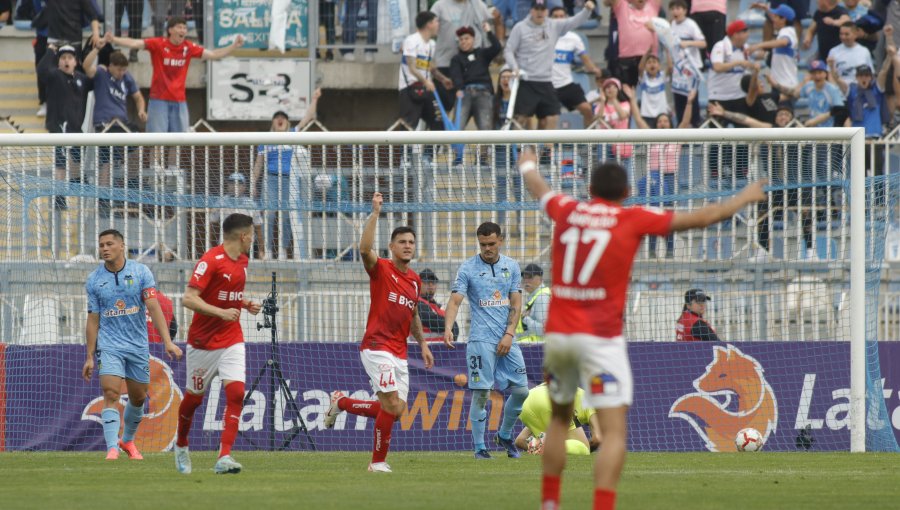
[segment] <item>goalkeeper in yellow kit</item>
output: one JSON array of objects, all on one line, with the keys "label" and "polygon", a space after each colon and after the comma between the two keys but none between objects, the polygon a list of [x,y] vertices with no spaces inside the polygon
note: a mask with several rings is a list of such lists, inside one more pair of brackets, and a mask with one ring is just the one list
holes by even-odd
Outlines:
[{"label": "goalkeeper in yellow kit", "polygon": [[[522,411],[519,417],[525,427],[517,437],[515,443],[518,448],[527,451],[532,454],[542,454],[543,448],[543,434],[546,430],[551,416],[551,403],[546,382],[531,389],[523,405]],[[599,447],[601,442],[600,431],[594,409],[583,407],[582,400],[584,391],[579,388],[576,393],[574,404],[574,414],[569,429],[566,445],[567,453],[573,455],[588,455]],[[587,437],[583,428],[588,423],[591,428],[591,439]]]}]

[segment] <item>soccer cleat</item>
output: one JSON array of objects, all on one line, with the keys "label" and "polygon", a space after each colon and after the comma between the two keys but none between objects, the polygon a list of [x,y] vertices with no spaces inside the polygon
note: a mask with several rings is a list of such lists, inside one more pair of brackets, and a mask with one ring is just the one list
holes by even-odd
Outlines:
[{"label": "soccer cleat", "polygon": [[109,449],[106,456],[106,460],[117,460],[119,456],[119,449],[114,447]]},{"label": "soccer cleat", "polygon": [[331,394],[331,398],[330,405],[324,419],[324,426],[327,430],[333,428],[337,417],[342,411],[338,406],[338,402],[347,396],[341,391],[333,391]]},{"label": "soccer cleat", "polygon": [[214,472],[217,474],[236,474],[241,472],[242,465],[238,463],[229,455],[219,458],[214,467]]},{"label": "soccer cleat", "polygon": [[378,472],[391,473],[392,471],[389,465],[385,462],[378,462],[376,463],[370,463],[368,467],[368,472]]},{"label": "soccer cleat", "polygon": [[505,449],[509,458],[520,458],[520,452],[511,439],[503,439],[498,432],[494,439],[495,444]]},{"label": "soccer cleat", "polygon": [[126,453],[131,460],[144,460],[133,441],[125,442],[120,440],[118,443],[119,448]]},{"label": "soccer cleat", "polygon": [[174,448],[176,467],[179,473],[186,474],[191,474],[192,470],[192,466],[188,446],[180,447],[176,445]]},{"label": "soccer cleat", "polygon": [[487,449],[483,449],[476,451],[474,454],[474,458],[478,460],[492,460],[493,458],[490,454]]}]

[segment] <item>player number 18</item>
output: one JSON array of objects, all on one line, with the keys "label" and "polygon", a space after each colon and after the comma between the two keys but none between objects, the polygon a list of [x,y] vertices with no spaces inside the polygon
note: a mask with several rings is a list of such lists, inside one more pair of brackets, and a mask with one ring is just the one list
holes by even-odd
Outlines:
[{"label": "player number 18", "polygon": [[611,234],[608,230],[596,229],[582,229],[573,226],[568,229],[560,236],[560,240],[566,247],[564,256],[562,280],[567,284],[572,283],[574,276],[576,256],[580,244],[593,244],[587,257],[584,261],[578,276],[578,283],[585,286],[590,280],[594,271],[610,241]]}]

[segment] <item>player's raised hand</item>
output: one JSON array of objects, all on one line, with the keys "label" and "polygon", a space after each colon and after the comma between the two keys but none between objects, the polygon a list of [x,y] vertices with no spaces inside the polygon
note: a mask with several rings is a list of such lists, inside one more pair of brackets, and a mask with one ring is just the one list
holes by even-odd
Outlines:
[{"label": "player's raised hand", "polygon": [[431,369],[434,365],[434,357],[427,344],[422,345],[422,358],[426,369]]},{"label": "player's raised hand", "polygon": [[383,195],[379,192],[374,192],[372,200],[372,209],[373,214],[380,214],[381,209],[383,204]]},{"label": "player's raised hand", "polygon": [[448,329],[448,330],[445,331],[443,339],[444,345],[452,349],[455,348],[454,341],[454,336],[452,331]]},{"label": "player's raised hand", "polygon": [[219,318],[225,321],[236,321],[240,319],[241,310],[234,308],[229,308],[227,309],[222,309],[219,315]]},{"label": "player's raised hand", "polygon": [[243,46],[245,42],[245,40],[242,34],[238,34],[235,39],[233,43],[234,48],[239,48]]},{"label": "player's raised hand", "polygon": [[173,342],[169,341],[165,346],[165,350],[170,360],[174,359],[179,360],[182,358],[183,354],[182,350]]},{"label": "player's raised hand", "polygon": [[87,381],[91,380],[94,368],[94,361],[92,357],[88,357],[83,366],[82,374],[83,378]]},{"label": "player's raised hand", "polygon": [[498,356],[504,356],[508,354],[511,348],[512,343],[513,339],[512,335],[505,334],[498,344],[496,352]]}]

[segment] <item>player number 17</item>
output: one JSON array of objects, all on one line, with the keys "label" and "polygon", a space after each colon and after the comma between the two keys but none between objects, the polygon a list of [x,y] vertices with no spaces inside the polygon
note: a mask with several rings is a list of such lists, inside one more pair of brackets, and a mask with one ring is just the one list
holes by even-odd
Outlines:
[{"label": "player number 17", "polygon": [[610,241],[611,234],[608,230],[596,229],[582,229],[573,226],[561,234],[560,240],[566,247],[564,255],[562,281],[567,284],[572,283],[574,277],[576,257],[580,244],[593,244],[587,257],[584,261],[578,276],[578,283],[585,286],[590,280],[594,271]]}]

